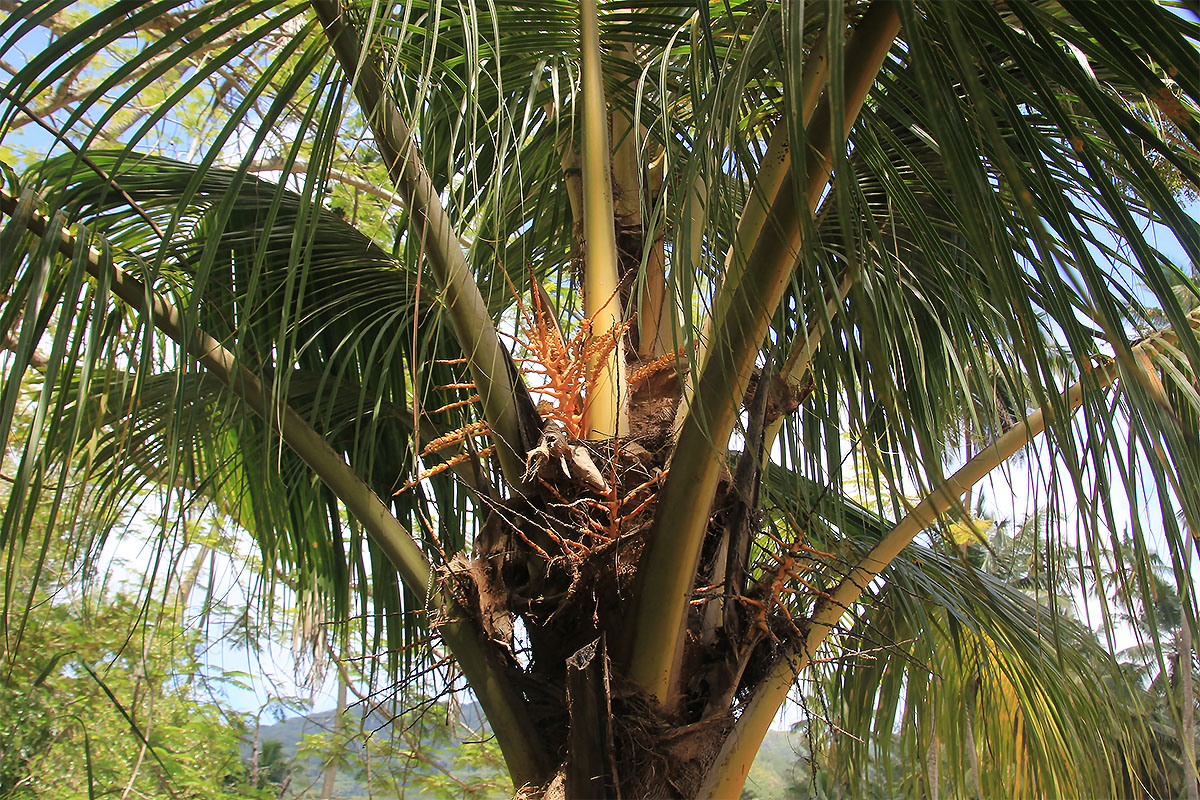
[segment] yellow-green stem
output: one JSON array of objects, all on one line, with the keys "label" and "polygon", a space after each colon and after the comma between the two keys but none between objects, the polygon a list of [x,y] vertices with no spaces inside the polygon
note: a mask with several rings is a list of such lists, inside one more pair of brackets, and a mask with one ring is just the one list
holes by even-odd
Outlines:
[{"label": "yellow-green stem", "polygon": [[[777,124],[770,139],[751,192],[738,223],[735,242],[727,254],[722,289],[711,316],[719,320],[725,311],[722,301],[728,299],[740,280],[743,271],[784,182],[789,176],[792,163],[788,120],[784,119]],[[829,31],[821,32],[811,49],[804,65],[801,90],[799,96],[799,126],[806,129],[815,113],[828,78],[827,40]]]},{"label": "yellow-green stem", "polygon": [[[815,315],[806,330],[804,338],[794,343],[792,351],[780,370],[790,389],[797,389],[807,374],[821,341],[829,330],[829,323],[849,294],[854,278],[845,275],[837,288],[836,296],[828,300],[823,311],[823,315]],[[772,451],[774,442],[784,424],[786,417],[781,415],[767,425],[764,436],[764,467]]]},{"label": "yellow-green stem", "polygon": [[589,380],[584,425],[587,438],[600,439],[628,435],[627,392],[625,384],[621,305],[619,293],[618,255],[615,235],[607,111],[603,87],[597,0],[585,0],[581,5],[581,76],[583,103],[583,187],[585,256],[584,309],[591,328],[588,346],[590,354],[588,366]]},{"label": "yellow-green stem", "polygon": [[672,318],[666,302],[666,264],[664,239],[660,235],[650,248],[646,264],[639,305],[638,326],[639,356],[643,359],[654,359],[675,348],[671,345],[673,338],[670,323]]},{"label": "yellow-green stem", "polygon": [[[712,799],[738,797],[750,766],[772,721],[785,700],[798,674],[810,664],[816,651],[826,640],[839,620],[857,601],[864,590],[920,532],[957,504],[962,495],[1045,430],[1046,412],[1040,408],[976,455],[920,502],[855,565],[828,596],[819,601],[809,621],[804,641],[785,649],[756,690],[714,762],[699,796]],[[1084,384],[1076,383],[1063,393],[1060,405],[1068,415],[1081,405],[1084,397]],[[1117,368],[1111,365],[1095,372],[1095,388],[1105,389],[1117,378]]]},{"label": "yellow-green stem", "polygon": [[[727,302],[740,280],[748,258],[756,246],[769,212],[774,206],[780,190],[791,171],[791,154],[788,119],[783,119],[776,124],[756,175],[752,189],[739,218],[734,242],[727,253],[721,286],[710,314],[705,319],[698,337],[697,362],[702,369],[707,360],[713,321],[720,318],[726,310]],[[821,32],[811,49],[804,67],[800,95],[800,126],[805,129],[811,121],[828,78],[827,30]],[[677,438],[694,394],[696,372],[685,375],[682,399],[672,434]],[[693,245],[693,253],[698,255],[700,244],[698,239]]]},{"label": "yellow-green stem", "polygon": [[521,487],[526,449],[534,445],[523,437],[516,401],[517,392],[525,390],[512,381],[511,360],[503,346],[459,244],[459,238],[428,175],[409,128],[388,91],[376,62],[365,56],[352,26],[344,19],[338,0],[310,0],[348,80],[352,80],[356,97],[368,121],[378,149],[410,216],[410,227],[414,235],[421,237],[422,247],[441,292],[457,339],[465,355],[490,428],[501,469],[510,487]]},{"label": "yellow-green stem", "polygon": [[[644,129],[635,123],[631,111],[623,108],[614,108],[611,119],[613,141],[612,172],[614,215],[624,225],[641,225],[641,171],[640,144]],[[625,43],[612,55],[626,73],[637,75],[636,54],[631,44]]]},{"label": "yellow-green stem", "polygon": [[[660,228],[653,232],[654,238],[647,255],[638,306],[639,346],[639,357],[651,360],[677,348],[678,330],[673,306],[668,305],[666,273],[667,267],[664,231]],[[661,197],[664,175],[663,164],[665,156],[658,159],[647,171],[646,177],[651,195]],[[643,225],[643,236],[652,234]]]},{"label": "yellow-green stem", "polygon": [[[629,650],[629,677],[669,708],[674,705],[676,681],[682,655],[684,612],[696,573],[701,548],[708,525],[711,502],[738,410],[770,319],[783,294],[801,245],[799,213],[814,209],[827,184],[833,161],[830,102],[826,97],[812,120],[806,164],[807,186],[798,187],[790,179],[782,182],[743,275],[727,304],[727,311],[716,322],[711,354],[697,384],[696,396],[682,427],[645,554],[640,565],[635,595],[637,605]],[[895,4],[876,1],[866,13],[847,47],[848,74],[843,109],[844,130],[850,130],[900,27]]]}]

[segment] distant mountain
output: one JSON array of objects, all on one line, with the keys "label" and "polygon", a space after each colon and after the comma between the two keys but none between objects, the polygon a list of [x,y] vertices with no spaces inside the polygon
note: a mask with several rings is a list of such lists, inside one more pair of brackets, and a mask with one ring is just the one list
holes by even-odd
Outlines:
[{"label": "distant mountain", "polygon": [[[479,749],[476,743],[486,735],[486,729],[476,704],[469,704],[459,709],[457,736],[450,735],[444,709],[435,709],[422,716],[422,735],[430,735],[434,741],[428,752],[411,756],[403,777],[395,780],[391,791],[382,794],[378,785],[369,793],[362,764],[347,764],[339,770],[332,797],[338,800],[391,800],[398,798],[426,800],[467,796],[467,789],[457,786],[446,792],[427,784],[428,777],[439,777],[447,783],[446,772],[470,787],[498,780],[503,777],[498,769],[454,767],[455,757],[467,748]],[[299,755],[304,738],[333,734],[336,714],[331,710],[287,719],[275,724],[262,726],[258,731],[259,742],[279,741],[284,758],[293,764],[295,771],[289,785],[288,797],[298,800],[320,798],[322,788],[322,759],[315,754]],[[788,797],[795,770],[804,770],[802,737],[784,732],[770,731],[751,770],[743,797],[769,799]],[[355,737],[351,761],[362,760],[391,739],[393,732],[389,719],[377,714],[365,720],[351,710],[347,722],[356,732],[361,722],[363,735]],[[481,799],[511,797],[510,793],[495,789],[471,795]],[[252,751],[252,740],[243,744],[244,755],[249,758]]]}]

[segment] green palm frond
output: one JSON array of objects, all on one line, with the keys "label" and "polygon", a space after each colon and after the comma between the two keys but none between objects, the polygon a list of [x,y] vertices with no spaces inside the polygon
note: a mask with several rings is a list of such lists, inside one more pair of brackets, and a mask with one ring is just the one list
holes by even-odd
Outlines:
[{"label": "green palm frond", "polygon": [[[937,751],[944,766],[941,778],[955,795],[972,796],[980,785],[984,797],[1006,792],[1015,796],[1073,796],[1079,786],[1109,787],[1114,793],[1129,777],[1127,759],[1134,753],[1146,754],[1152,749],[1136,719],[1140,709],[1128,688],[1129,706],[1113,703],[1113,687],[1122,680],[1116,664],[1089,632],[1059,612],[958,560],[917,545],[889,577],[887,589],[871,602],[871,610],[849,622],[843,635],[849,647],[864,653],[831,666],[831,696],[838,698],[837,717],[851,735],[843,743],[849,765],[892,761],[917,765]],[[877,748],[878,758],[870,758],[868,748]],[[972,775],[972,754],[979,767]],[[867,777],[861,771],[852,781]]]},{"label": "green palm frond", "polygon": [[[140,385],[168,385],[166,399],[176,413],[185,403],[186,372],[178,371],[164,382],[153,381],[148,368],[159,331],[179,346],[178,359],[204,366],[240,405],[235,427],[260,423],[265,436],[238,436],[233,448],[214,439],[211,416],[181,431],[233,456],[219,465],[222,471],[252,468],[279,476],[276,483],[247,473],[234,502],[244,505],[249,496],[255,531],[267,556],[266,569],[295,567],[292,584],[332,600],[335,608],[346,612],[352,584],[371,609],[385,610],[387,623],[374,629],[376,647],[386,638],[391,670],[413,665],[411,649],[434,614],[440,635],[454,649],[488,716],[503,720],[511,714],[510,729],[521,730],[530,725],[510,683],[506,682],[502,657],[480,639],[474,624],[461,610],[457,598],[437,584],[425,549],[401,522],[415,509],[410,495],[388,505],[311,424],[202,329],[189,325],[176,307],[115,262],[106,240],[84,233],[75,236],[63,229],[61,215],[48,219],[26,204],[1,193],[2,209],[13,217],[4,231],[17,261],[11,275],[25,311],[36,307],[48,285],[52,307],[81,295],[84,275],[100,283],[101,308],[105,311],[119,300],[135,313],[143,339],[137,371],[125,370],[125,382],[134,384],[133,413],[140,411]],[[53,457],[67,451],[67,466],[87,461],[97,452],[95,436],[77,456],[70,433],[78,434],[87,415],[85,402],[76,402],[74,416],[56,414],[49,428],[42,426],[43,412],[37,410],[28,431],[0,533],[0,541],[18,553],[28,540],[33,516],[49,474],[57,478],[48,525],[54,527],[58,508],[67,498],[75,507],[92,487],[81,481],[72,499],[65,489],[69,472]],[[123,444],[105,451],[114,460],[102,466],[99,500],[126,501],[130,491],[121,480],[125,465],[138,463]],[[508,742],[505,750],[513,776],[537,776],[544,755],[529,740]],[[41,407],[63,406],[92,388],[87,381],[43,381]],[[166,470],[152,469],[149,478],[173,484],[180,479],[180,450],[172,446]],[[69,331],[77,344],[90,332],[85,328],[60,324],[55,339],[66,342]],[[72,265],[66,281],[49,281],[59,253]],[[173,445],[180,443],[179,421],[174,413],[161,416]],[[368,554],[354,525],[344,537],[343,512],[359,521],[370,545]],[[10,389],[1,408],[11,418],[19,397]],[[19,347],[18,377],[22,378],[31,358]],[[237,464],[238,448],[251,448],[266,443]],[[139,272],[145,264],[135,256],[126,256]],[[24,260],[31,237],[36,258]],[[359,580],[351,584],[351,571],[357,566]],[[305,494],[294,490],[305,482],[309,487]],[[94,372],[94,362],[84,361],[87,372]],[[47,370],[51,378],[62,358]],[[118,326],[105,328],[111,339]],[[421,521],[429,519],[428,509],[422,509]],[[145,469],[133,472],[142,481]],[[369,572],[364,557],[371,556]]]}]

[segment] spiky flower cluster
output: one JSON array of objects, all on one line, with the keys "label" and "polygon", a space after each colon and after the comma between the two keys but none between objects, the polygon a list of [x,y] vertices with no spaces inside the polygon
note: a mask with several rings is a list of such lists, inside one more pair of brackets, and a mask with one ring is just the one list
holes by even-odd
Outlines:
[{"label": "spiky flower cluster", "polygon": [[537,407],[543,418],[560,422],[572,438],[582,438],[587,386],[593,381],[598,365],[605,362],[629,327],[630,322],[626,321],[602,337],[591,337],[592,319],[583,320],[570,340],[564,339],[551,309],[544,304],[541,291],[532,291],[532,309],[518,301],[517,335],[513,337],[525,355],[517,360],[531,381],[530,392],[543,397]]}]

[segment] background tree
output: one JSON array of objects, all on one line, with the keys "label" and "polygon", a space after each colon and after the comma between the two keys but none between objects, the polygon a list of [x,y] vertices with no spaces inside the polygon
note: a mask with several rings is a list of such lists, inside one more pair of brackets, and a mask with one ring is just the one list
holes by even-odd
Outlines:
[{"label": "background tree", "polygon": [[[40,549],[27,510],[42,495],[70,519],[79,485],[102,520],[113,520],[147,480],[214,496],[258,541],[267,580],[284,579],[335,619],[355,620],[362,647],[387,652],[393,673],[416,675],[433,652],[416,645],[436,633],[486,711],[515,784],[552,795],[736,796],[759,742],[797,677],[884,635],[884,666],[907,664],[904,644],[887,631],[921,632],[915,657],[932,667],[939,635],[964,646],[945,657],[998,665],[1004,712],[1026,721],[1011,769],[1036,794],[1107,793],[1125,777],[1145,732],[1096,696],[1105,665],[1070,657],[1076,638],[1064,624],[1045,625],[1023,597],[951,560],[910,547],[981,478],[1039,435],[1080,504],[1079,548],[1095,567],[1112,512],[1105,489],[1152,477],[1157,500],[1196,527],[1198,318],[1171,291],[1180,276],[1141,228],[1149,221],[1196,260],[1200,235],[1174,192],[1197,181],[1196,24],[1162,6],[1080,2],[707,4],[698,7],[469,5],[211,2],[186,8],[169,1],[100,8],[68,31],[42,33],[66,3],[25,3],[0,25],[3,47],[46,41],[5,86],[4,131],[74,72],[97,80],[48,118],[70,148],[28,169],[0,199],[9,221],[0,244],[0,329],[9,331],[0,432],[26,372],[37,372],[40,389],[0,531],[10,552]],[[238,76],[225,124],[190,152],[169,152],[157,134],[226,71]],[[364,214],[328,199],[327,183],[364,166],[384,167],[394,187],[394,213]],[[898,712],[902,696],[849,658],[842,702],[860,690],[882,720]],[[108,123],[165,79],[142,121],[104,143]],[[1182,584],[1186,543],[1172,512],[1163,514],[1164,544]],[[988,438],[955,470],[964,419]],[[915,725],[898,745],[924,759],[934,727]],[[850,484],[869,473],[880,514],[864,513]],[[131,52],[112,65],[96,58],[124,42]],[[1141,538],[1134,559],[1144,567],[1152,551]],[[368,132],[379,161],[353,141]],[[252,176],[277,164],[279,183]],[[1167,322],[1150,326],[1149,299]]]},{"label": "background tree", "polygon": [[[24,612],[10,616],[0,657],[0,796],[7,800],[89,798],[106,794],[117,796],[170,796],[180,798],[268,798],[279,793],[259,793],[244,777],[239,741],[244,732],[243,717],[218,700],[222,685],[235,678],[201,669],[200,640],[195,631],[184,630],[176,602],[185,602],[177,589],[186,576],[158,577],[167,590],[165,603],[148,598],[120,578],[126,567],[116,565],[111,557],[81,549],[74,532],[47,527],[41,548],[0,565],[0,575],[13,607]],[[103,582],[93,580],[97,563],[107,563],[116,572]],[[50,510],[42,506],[33,511],[34,522],[45,526]],[[0,499],[7,499],[5,486],[0,486]]]},{"label": "background tree", "polygon": [[[1184,616],[1184,598],[1187,592],[1172,584],[1169,571],[1160,558],[1151,559],[1145,573],[1131,575],[1128,567],[1130,554],[1136,549],[1132,537],[1127,531],[1111,553],[1107,584],[1112,601],[1125,617],[1136,638],[1136,643],[1118,653],[1122,667],[1134,676],[1133,685],[1145,691],[1134,699],[1154,742],[1150,757],[1142,768],[1141,780],[1157,794],[1190,798],[1196,791],[1196,731],[1193,723],[1196,699],[1190,688],[1196,677],[1197,668],[1187,621]],[[1149,582],[1149,591],[1144,593],[1134,587],[1141,580]],[[1154,606],[1149,613],[1148,603]]]}]

